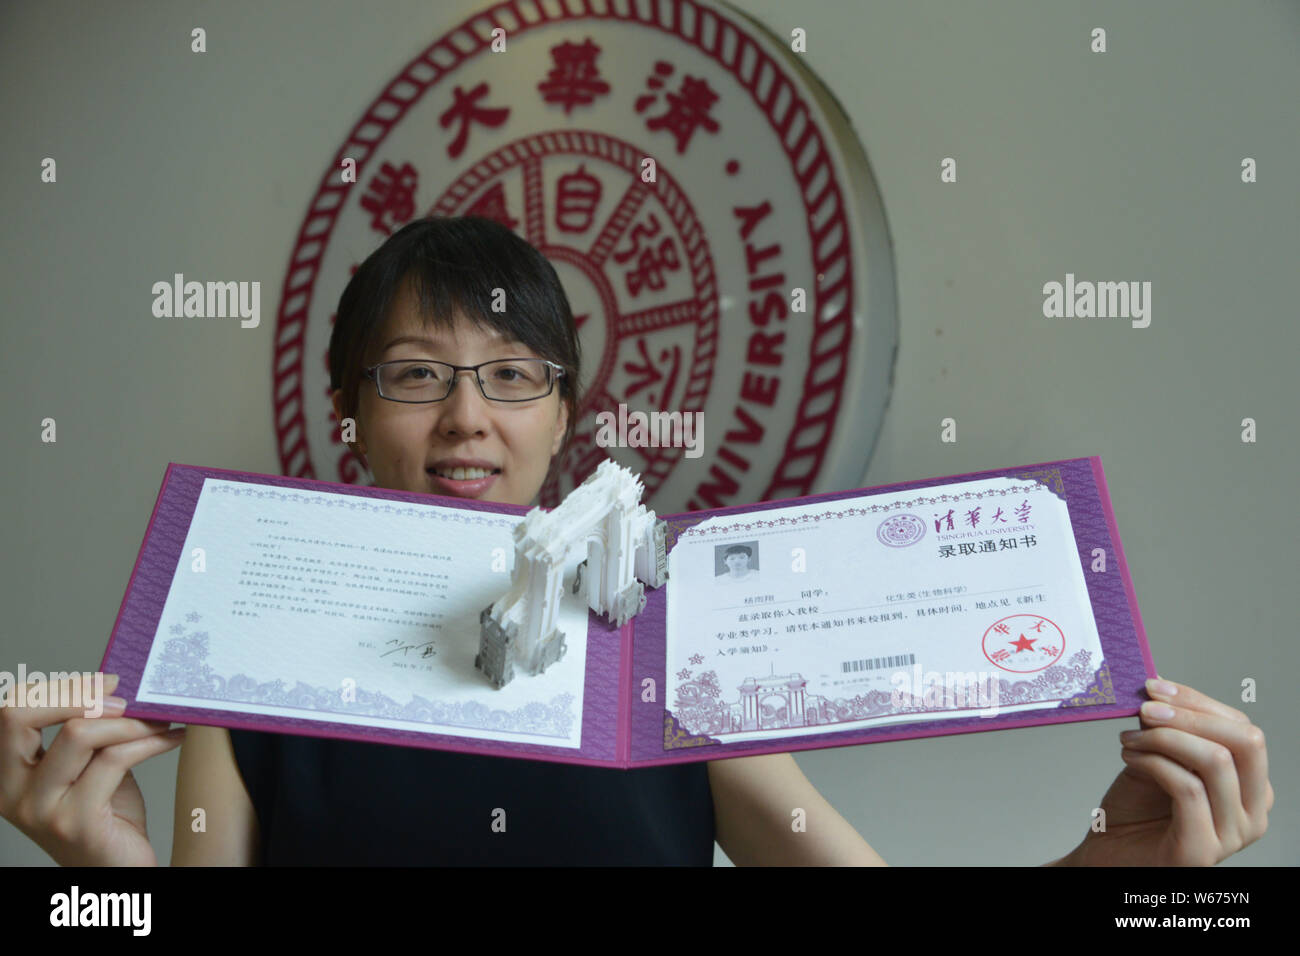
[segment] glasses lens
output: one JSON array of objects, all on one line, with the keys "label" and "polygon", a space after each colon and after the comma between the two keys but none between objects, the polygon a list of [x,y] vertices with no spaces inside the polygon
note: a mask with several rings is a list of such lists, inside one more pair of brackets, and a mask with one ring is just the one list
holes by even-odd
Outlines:
[{"label": "glasses lens", "polygon": [[379,370],[379,383],[381,394],[386,397],[401,401],[414,402],[441,400],[447,395],[452,371],[450,367],[433,362],[407,361],[384,365]]},{"label": "glasses lens", "polygon": [[550,367],[540,360],[530,359],[509,359],[484,365],[480,372],[486,396],[493,399],[517,401],[541,397],[550,391]]}]

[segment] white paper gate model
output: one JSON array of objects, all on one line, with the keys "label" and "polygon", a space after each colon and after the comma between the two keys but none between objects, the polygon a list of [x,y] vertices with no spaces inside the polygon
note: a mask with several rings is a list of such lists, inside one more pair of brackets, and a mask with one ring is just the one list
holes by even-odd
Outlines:
[{"label": "white paper gate model", "polygon": [[565,580],[565,570],[579,554],[586,556],[577,566],[572,586],[575,593],[585,585],[589,607],[619,627],[645,607],[644,586],[659,587],[667,580],[665,524],[639,501],[644,487],[637,475],[607,459],[553,511],[534,507],[514,530],[516,552],[510,591],[481,612],[480,648],[474,664],[499,688],[508,684],[517,670],[536,676],[565,655],[564,633],[557,627]]}]

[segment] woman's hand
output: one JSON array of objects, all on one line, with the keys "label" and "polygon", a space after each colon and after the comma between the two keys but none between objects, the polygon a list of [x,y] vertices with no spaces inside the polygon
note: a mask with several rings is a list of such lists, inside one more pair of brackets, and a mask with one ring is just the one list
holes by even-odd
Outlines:
[{"label": "woman's hand", "polygon": [[[1259,839],[1267,829],[1267,816],[1275,801],[1268,775],[1264,733],[1241,712],[1191,688],[1156,678],[1146,682],[1151,701],[1142,704],[1140,722],[1143,730],[1120,733],[1125,764],[1100,804],[1105,813],[1105,832],[1092,832],[1058,865],[1134,865],[1151,866],[1214,865]],[[1161,706],[1172,707],[1172,716],[1159,716]]]},{"label": "woman's hand", "polygon": [[[89,681],[83,683],[82,706],[58,707],[13,706],[12,700],[27,701],[27,684],[13,690],[22,698],[10,697],[0,703],[0,814],[44,849],[61,866],[108,865],[112,866],[157,865],[157,858],[147,836],[144,799],[129,769],[147,758],[171,749],[184,740],[184,727],[167,734],[168,721],[145,721],[115,716],[123,709],[110,710],[106,700],[101,717],[82,717],[93,692]],[[68,679],[46,687],[54,700],[74,700]],[[41,727],[63,724],[47,752],[42,745]],[[116,688],[119,675],[108,675],[103,685],[108,692]]]}]

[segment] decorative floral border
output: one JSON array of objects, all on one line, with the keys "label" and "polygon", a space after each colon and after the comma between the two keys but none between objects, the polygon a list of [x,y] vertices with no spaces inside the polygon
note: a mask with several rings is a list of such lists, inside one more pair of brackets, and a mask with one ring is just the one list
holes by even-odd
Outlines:
[{"label": "decorative floral border", "polygon": [[[693,516],[665,519],[667,547],[670,551],[680,537],[725,534],[782,526],[806,525],[810,522],[818,522],[824,518],[840,518],[905,510],[924,504],[1025,493],[1042,489],[1053,490],[1042,481],[1035,481],[1031,484],[1002,489],[956,494],[944,494],[932,497],[921,495],[910,500],[896,502],[890,505],[852,506],[793,517],[782,517],[775,519],[760,518],[702,529],[695,527],[710,518]],[[1046,476],[1054,475],[1059,486],[1061,482],[1059,470],[1052,470],[1036,473]]]},{"label": "decorative floral border", "polygon": [[664,749],[666,750],[705,745],[722,744],[720,740],[704,735],[690,735],[688,731],[678,723],[671,710],[665,709],[664,714]]},{"label": "decorative floral border", "polygon": [[1103,659],[1102,663],[1095,673],[1094,678],[1087,691],[1062,703],[1062,707],[1088,706],[1099,704],[1113,704],[1117,703],[1112,680],[1107,661]]},{"label": "decorative floral border", "polygon": [[324,506],[416,517],[440,521],[455,521],[463,523],[512,528],[520,522],[521,518],[486,515],[482,513],[450,508],[440,508],[435,505],[422,506],[398,505],[388,502],[378,504],[360,496],[329,494],[306,494],[268,490],[258,490],[261,486],[239,483],[213,484],[207,487],[212,493],[223,493],[238,496],[252,496]]},{"label": "decorative floral border", "polygon": [[[300,681],[290,689],[280,679],[261,683],[242,673],[227,677],[217,674],[207,662],[209,633],[195,629],[186,634],[185,625],[178,622],[168,628],[173,636],[165,641],[163,652],[146,674],[148,692],[200,699],[244,702],[322,712],[343,717],[361,716],[568,739],[574,722],[573,695],[566,692],[555,696],[549,703],[531,702],[513,710],[492,708],[475,701],[450,703],[431,701],[417,695],[403,705],[380,693],[357,688],[355,701],[343,703],[338,688],[317,687]],[[202,617],[194,610],[185,615],[185,621],[194,625]]]},{"label": "decorative floral border", "polygon": [[[1032,679],[1012,682],[999,681],[999,707],[1006,707],[1048,699],[1068,692],[1068,687],[1075,687],[1088,678],[1092,652],[1081,649],[1069,658],[1068,663],[1049,667]],[[883,716],[912,713],[923,719],[935,712],[919,698],[901,707],[894,707],[892,691],[875,690],[849,699],[839,698],[832,701],[837,719],[825,723],[786,728],[773,728],[773,732],[800,730],[806,727],[824,727],[827,733],[835,733],[834,724],[853,722]],[[693,733],[672,710],[665,708],[664,750],[727,743],[719,737],[726,737],[738,732],[712,730],[718,737],[710,736],[707,732]],[[1103,659],[1099,667],[1092,671],[1088,690],[1061,702],[1059,707],[1075,707],[1117,703],[1107,662]],[[718,686],[715,671],[705,671],[697,677],[706,696],[712,697]],[[715,709],[730,714],[731,702],[715,701]]]},{"label": "decorative floral border", "polygon": [[1065,495],[1064,482],[1059,468],[1042,469],[1020,473],[1014,476],[1019,479],[1033,479],[1053,493],[1061,496]]}]

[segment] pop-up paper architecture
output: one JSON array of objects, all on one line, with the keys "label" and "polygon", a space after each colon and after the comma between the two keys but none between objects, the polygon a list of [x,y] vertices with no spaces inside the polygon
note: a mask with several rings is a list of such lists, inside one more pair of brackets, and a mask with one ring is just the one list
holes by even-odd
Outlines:
[{"label": "pop-up paper architecture", "polygon": [[566,649],[564,633],[557,627],[567,568],[575,557],[585,554],[574,580],[574,590],[584,587],[589,607],[619,627],[646,607],[644,586],[661,587],[667,578],[665,524],[639,501],[644,487],[633,471],[606,460],[556,508],[548,512],[536,506],[514,530],[515,558],[510,591],[481,612],[480,649],[474,664],[500,689],[519,671],[535,676],[563,657]]}]

